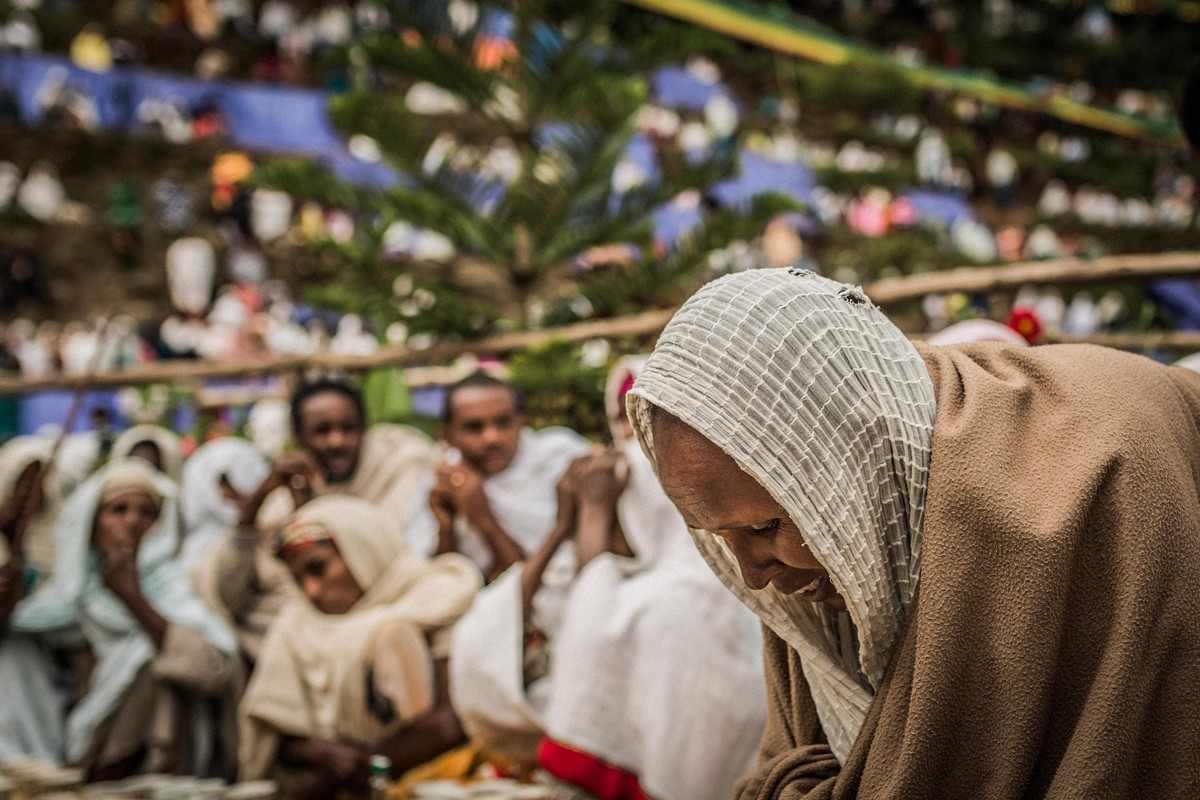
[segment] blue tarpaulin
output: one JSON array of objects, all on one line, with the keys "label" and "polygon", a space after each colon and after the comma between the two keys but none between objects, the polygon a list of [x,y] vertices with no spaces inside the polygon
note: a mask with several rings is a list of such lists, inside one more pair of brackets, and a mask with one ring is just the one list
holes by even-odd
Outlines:
[{"label": "blue tarpaulin", "polygon": [[733,100],[736,106],[741,107],[728,87],[720,83],[709,83],[701,80],[683,67],[672,66],[658,69],[651,77],[652,91],[655,102],[663,106],[681,110],[702,111],[709,100],[714,96],[723,95]]},{"label": "blue tarpaulin", "polygon": [[949,228],[962,219],[976,219],[976,215],[968,202],[960,195],[956,193],[923,189],[915,189],[901,193],[903,197],[911,203],[919,219],[936,222],[944,227]]},{"label": "blue tarpaulin", "polygon": [[130,132],[137,130],[136,110],[146,100],[163,100],[190,110],[214,102],[228,120],[228,138],[232,146],[258,151],[309,156],[321,160],[343,178],[371,185],[391,185],[398,179],[395,171],[385,165],[364,163],[351,157],[330,121],[327,109],[329,94],[319,90],[213,81],[167,75],[139,68],[117,68],[102,74],[78,68],[67,57],[7,53],[0,56],[0,82],[14,93],[23,123],[33,126],[40,122],[39,95],[44,87],[60,79],[89,97],[96,106],[101,129]]}]

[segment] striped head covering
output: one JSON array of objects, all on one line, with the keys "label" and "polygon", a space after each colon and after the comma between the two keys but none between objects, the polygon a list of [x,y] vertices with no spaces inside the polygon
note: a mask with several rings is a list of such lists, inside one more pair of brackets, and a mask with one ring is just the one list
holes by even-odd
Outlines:
[{"label": "striped head covering", "polygon": [[295,511],[280,529],[273,542],[276,554],[282,558],[322,542],[333,541],[348,569],[365,594],[363,602],[369,605],[372,598],[370,590],[397,560],[411,556],[394,524],[373,504],[356,497],[332,494],[316,498]]},{"label": "striped head covering", "polygon": [[860,728],[915,597],[920,566],[921,535],[936,406],[932,382],[916,349],[859,290],[795,268],[751,271],[718,279],[695,294],[670,321],[627,398],[629,413],[641,445],[654,462],[651,405],[666,410],[716,444],[773,496],[798,526],[848,607],[848,615],[768,587],[754,592],[743,583],[734,555],[720,538],[705,531],[691,531],[701,552],[723,582],[800,655],[821,721],[835,756],[844,761]]}]

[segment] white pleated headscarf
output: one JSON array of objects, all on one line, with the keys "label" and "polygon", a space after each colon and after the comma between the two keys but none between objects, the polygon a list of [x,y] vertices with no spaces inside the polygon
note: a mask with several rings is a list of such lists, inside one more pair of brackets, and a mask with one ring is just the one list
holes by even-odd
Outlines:
[{"label": "white pleated headscarf", "polygon": [[800,655],[820,719],[834,754],[844,763],[886,668],[917,591],[922,525],[936,404],[931,380],[916,349],[859,290],[799,269],[754,270],[725,277],[704,287],[679,310],[664,332],[627,398],[630,417],[644,450],[655,461],[650,406],[665,409],[715,443],[774,497],[800,529],[845,602],[857,635],[852,635],[845,615],[771,587],[753,592],[742,581],[735,557],[720,538],[705,531],[692,531],[699,550],[725,584]]}]

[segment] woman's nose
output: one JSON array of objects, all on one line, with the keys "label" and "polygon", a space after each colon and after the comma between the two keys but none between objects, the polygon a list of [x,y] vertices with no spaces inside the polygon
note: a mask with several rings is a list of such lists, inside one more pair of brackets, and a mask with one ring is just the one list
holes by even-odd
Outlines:
[{"label": "woman's nose", "polygon": [[736,533],[728,539],[738,563],[743,580],[751,590],[759,590],[766,587],[770,581],[785,570],[784,564],[775,559],[762,537],[755,534]]},{"label": "woman's nose", "polygon": [[310,602],[316,607],[321,593],[321,583],[318,579],[311,577],[306,577],[302,583],[302,591]]}]

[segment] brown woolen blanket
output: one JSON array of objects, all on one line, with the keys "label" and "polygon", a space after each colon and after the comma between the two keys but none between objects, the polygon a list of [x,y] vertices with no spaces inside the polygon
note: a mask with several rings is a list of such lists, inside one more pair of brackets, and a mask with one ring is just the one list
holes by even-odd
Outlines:
[{"label": "brown woolen blanket", "polygon": [[938,400],[918,599],[853,749],[841,768],[827,747],[795,652],[769,631],[765,631],[769,714],[759,768],[739,785],[740,800],[763,798],[1200,798],[1200,375],[1103,348],[1064,345],[1028,349],[977,345],[922,349]]}]

